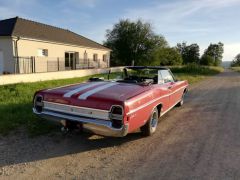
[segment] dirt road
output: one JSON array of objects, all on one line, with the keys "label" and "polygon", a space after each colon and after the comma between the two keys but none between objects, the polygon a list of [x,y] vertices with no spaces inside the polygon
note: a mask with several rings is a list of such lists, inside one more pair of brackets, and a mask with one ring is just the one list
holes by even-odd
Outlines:
[{"label": "dirt road", "polygon": [[98,136],[71,134],[65,137],[58,134],[51,136],[44,136],[36,138],[28,138],[23,131],[16,132],[6,137],[0,137],[0,179],[101,179],[192,179],[240,179],[240,74],[231,71],[227,71],[217,76],[213,77],[193,86],[186,98],[185,105],[179,108],[175,108],[164,116],[159,124],[156,134],[152,137],[144,138],[138,133],[130,134],[124,138],[105,138]]}]

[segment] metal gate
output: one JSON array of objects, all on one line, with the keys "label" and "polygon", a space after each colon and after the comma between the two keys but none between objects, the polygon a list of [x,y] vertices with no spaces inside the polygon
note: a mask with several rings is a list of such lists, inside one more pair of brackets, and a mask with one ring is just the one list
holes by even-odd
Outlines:
[{"label": "metal gate", "polygon": [[35,58],[33,57],[14,57],[15,61],[15,74],[25,74],[34,73],[35,71]]}]

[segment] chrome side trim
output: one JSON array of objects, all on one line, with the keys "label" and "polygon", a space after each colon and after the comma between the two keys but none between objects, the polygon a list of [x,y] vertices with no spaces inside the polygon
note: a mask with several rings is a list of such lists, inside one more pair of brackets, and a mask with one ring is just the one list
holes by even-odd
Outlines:
[{"label": "chrome side trim", "polygon": [[118,84],[119,83],[112,82],[110,83],[108,83],[104,85],[88,91],[85,93],[81,94],[78,98],[79,99],[85,100],[90,96],[98,92],[113,86]]},{"label": "chrome side trim", "polygon": [[181,90],[186,88],[188,86],[184,86],[180,88],[171,93],[160,97],[156,99],[154,99],[136,108],[128,112],[127,115],[134,113],[139,110],[144,108],[157,101],[164,98],[169,96]]},{"label": "chrome side trim", "polygon": [[72,114],[86,117],[99,119],[110,120],[109,117],[109,111],[105,110],[101,110],[97,109],[89,108],[75,106],[62,104],[45,101],[43,101],[44,105],[44,110],[49,110],[59,112],[68,113]]},{"label": "chrome side trim", "polygon": [[77,93],[81,91],[92,87],[106,83],[107,82],[92,82],[92,83],[85,85],[81,84],[84,85],[80,87],[68,92],[63,95],[63,97],[68,97],[68,98],[72,96],[72,95]]},{"label": "chrome side trim", "polygon": [[60,123],[61,120],[65,120],[76,121],[83,124],[83,128],[86,130],[100,135],[107,136],[122,137],[127,135],[129,125],[127,124],[123,125],[120,129],[112,127],[112,123],[113,122],[100,119],[87,118],[85,117],[73,116],[69,114],[61,114],[56,112],[46,111],[41,112],[43,113],[38,113],[33,107],[33,112],[39,116],[46,119],[56,121]]}]

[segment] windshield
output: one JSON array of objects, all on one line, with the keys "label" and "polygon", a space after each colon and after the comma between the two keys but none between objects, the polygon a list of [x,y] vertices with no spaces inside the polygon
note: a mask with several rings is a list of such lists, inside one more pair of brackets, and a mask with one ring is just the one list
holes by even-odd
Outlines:
[{"label": "windshield", "polygon": [[158,69],[126,69],[125,67],[123,74],[123,80],[120,82],[133,83],[151,84],[153,84],[157,83],[158,79]]}]

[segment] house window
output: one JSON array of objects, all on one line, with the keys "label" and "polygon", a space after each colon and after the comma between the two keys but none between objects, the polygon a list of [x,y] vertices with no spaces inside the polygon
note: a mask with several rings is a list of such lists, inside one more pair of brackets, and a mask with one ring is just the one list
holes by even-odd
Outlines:
[{"label": "house window", "polygon": [[93,61],[97,61],[98,59],[98,54],[93,54]]},{"label": "house window", "polygon": [[103,55],[103,61],[106,62],[107,62],[107,55]]},{"label": "house window", "polygon": [[38,49],[37,54],[38,52],[38,56],[43,57],[47,57],[48,55],[48,49]]}]

